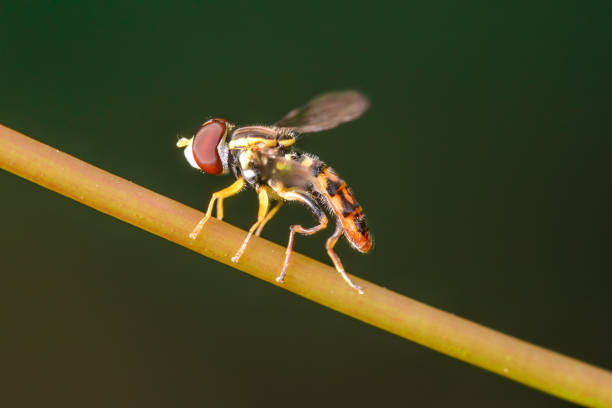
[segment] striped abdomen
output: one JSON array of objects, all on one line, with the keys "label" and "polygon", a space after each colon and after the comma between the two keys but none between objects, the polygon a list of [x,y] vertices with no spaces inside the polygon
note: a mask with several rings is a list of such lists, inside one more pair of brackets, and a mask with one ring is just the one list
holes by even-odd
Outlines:
[{"label": "striped abdomen", "polygon": [[320,172],[316,177],[319,182],[318,191],[326,200],[339,220],[343,224],[345,235],[353,247],[361,252],[366,253],[372,248],[372,238],[365,221],[362,208],[357,202],[353,194],[346,184],[344,180],[340,179],[336,173],[321,162]]}]

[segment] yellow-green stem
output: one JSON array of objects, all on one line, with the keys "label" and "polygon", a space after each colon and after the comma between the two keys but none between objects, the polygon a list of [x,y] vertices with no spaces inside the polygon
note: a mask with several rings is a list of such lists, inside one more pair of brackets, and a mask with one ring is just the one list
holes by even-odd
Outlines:
[{"label": "yellow-green stem", "polygon": [[255,236],[238,264],[232,263],[231,258],[245,236],[245,232],[226,223],[211,219],[196,242],[190,239],[189,234],[203,214],[196,210],[109,173],[0,125],[0,166],[6,170],[145,230],[338,311],[448,355],[565,399],[592,407],[612,407],[612,373],[605,370],[528,343],[426,305],[363,280],[353,277],[354,281],[365,288],[365,295],[360,295],[346,285],[333,268],[295,253],[285,284],[279,284],[274,281],[282,266],[285,248]]}]

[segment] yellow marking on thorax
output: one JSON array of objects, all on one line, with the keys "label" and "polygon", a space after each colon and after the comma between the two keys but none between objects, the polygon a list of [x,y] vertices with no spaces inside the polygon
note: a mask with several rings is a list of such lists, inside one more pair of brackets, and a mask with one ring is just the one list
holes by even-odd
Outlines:
[{"label": "yellow marking on thorax", "polygon": [[284,147],[290,146],[294,144],[296,140],[294,138],[286,139],[281,140],[257,137],[245,137],[230,141],[228,146],[230,150],[238,148],[242,148],[249,147],[256,145],[263,145],[267,147],[275,147],[279,146]]},{"label": "yellow marking on thorax", "polygon": [[240,164],[243,169],[247,169],[252,157],[252,151],[250,150],[246,150],[240,154],[239,159]]},{"label": "yellow marking on thorax", "polygon": [[276,168],[279,170],[290,170],[291,168],[291,167],[290,163],[286,162],[285,162],[280,161],[276,163]]},{"label": "yellow marking on thorax", "polygon": [[310,167],[312,166],[314,162],[310,157],[307,156],[302,160],[301,165],[302,165],[306,167]]},{"label": "yellow marking on thorax", "polygon": [[229,145],[229,149],[232,149],[248,147],[259,144],[262,144],[268,147],[276,147],[279,143],[274,139],[270,139],[255,137],[245,137],[247,138],[242,138],[235,140],[230,141]]},{"label": "yellow marking on thorax", "polygon": [[288,139],[286,139],[278,141],[278,143],[280,146],[285,147],[293,145],[296,141],[296,139],[292,138]]}]

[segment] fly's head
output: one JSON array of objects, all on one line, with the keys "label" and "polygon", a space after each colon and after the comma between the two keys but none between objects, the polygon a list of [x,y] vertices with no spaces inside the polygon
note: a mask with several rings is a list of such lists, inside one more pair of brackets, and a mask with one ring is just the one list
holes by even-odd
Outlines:
[{"label": "fly's head", "polygon": [[229,172],[229,151],[227,139],[228,134],[235,126],[223,119],[216,118],[206,121],[191,138],[182,138],[178,140],[177,147],[184,148],[184,155],[191,166],[207,173],[215,175],[225,174]]}]

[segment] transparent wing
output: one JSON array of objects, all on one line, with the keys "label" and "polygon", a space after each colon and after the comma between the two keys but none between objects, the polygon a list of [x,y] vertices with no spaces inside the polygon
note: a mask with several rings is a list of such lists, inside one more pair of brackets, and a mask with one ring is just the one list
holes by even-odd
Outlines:
[{"label": "transparent wing", "polygon": [[274,139],[278,139],[279,132],[275,128],[267,126],[244,126],[236,129],[233,133],[232,139],[245,138],[251,138]]},{"label": "transparent wing", "polygon": [[341,124],[359,118],[369,107],[369,101],[367,97],[359,92],[351,90],[326,93],[313,99],[303,106],[292,110],[288,114],[275,124],[275,126],[294,130],[300,133],[304,133],[317,132],[333,128]]}]

